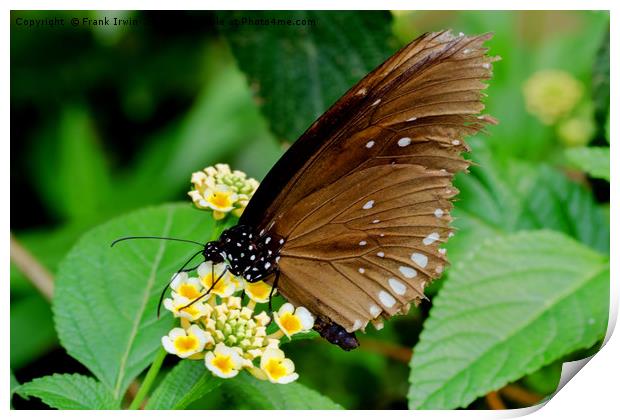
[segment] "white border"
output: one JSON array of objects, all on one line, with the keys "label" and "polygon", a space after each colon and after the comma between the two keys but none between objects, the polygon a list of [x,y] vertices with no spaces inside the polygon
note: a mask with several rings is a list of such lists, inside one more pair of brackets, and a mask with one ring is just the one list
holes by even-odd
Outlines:
[{"label": "white border", "polygon": [[[148,2],[135,0],[119,1],[68,0],[52,2],[41,0],[9,1],[5,3],[9,6],[5,13],[2,49],[2,55],[6,58],[1,85],[4,96],[2,103],[2,115],[5,138],[2,155],[4,178],[1,197],[10,197],[9,186],[10,144],[6,139],[10,139],[9,52],[10,10],[46,9],[83,10],[97,9],[106,10],[181,10],[218,9],[223,5],[225,9],[250,10],[275,9],[322,9],[407,10],[411,9],[428,10],[462,10],[464,5],[469,10],[611,10],[611,44],[616,48],[611,50],[611,67],[617,69],[618,58],[619,32],[615,16],[618,2],[597,0],[565,0],[561,2],[530,0],[496,2],[479,0],[416,2],[401,0],[388,0],[362,4],[358,1],[313,0],[291,1],[274,0],[261,4],[255,1],[228,0],[224,3],[178,0],[174,2],[152,1]],[[394,417],[423,419],[436,418],[510,418],[530,413],[531,418],[606,418],[618,413],[618,376],[620,372],[620,339],[610,335],[617,321],[619,288],[616,276],[617,262],[611,260],[611,287],[610,326],[603,349],[593,357],[576,379],[570,381],[540,411],[535,408],[503,411],[390,411],[389,415]],[[342,417],[351,415],[346,412],[310,412],[229,411],[197,414],[215,417],[233,416],[241,418],[278,418],[293,415],[302,419],[318,416]],[[0,377],[5,378],[2,388],[3,409],[8,412],[9,345],[0,346],[4,363],[0,364]],[[4,281],[2,325],[6,338],[10,327],[9,314],[10,301],[8,276]],[[121,411],[113,415],[122,417],[167,418],[169,412],[159,411],[137,412]],[[66,417],[82,417],[84,413],[50,411],[37,414],[55,418]],[[617,83],[611,81],[611,115],[616,115],[618,95]],[[611,249],[616,251],[618,238],[617,222],[611,218]],[[4,273],[8,275],[9,247],[8,237],[2,247]],[[617,181],[611,184],[611,208],[615,209],[618,196]],[[5,205],[1,208],[4,215],[5,233],[10,230],[9,206]],[[389,414],[368,411],[356,412],[355,416],[373,418]],[[9,415],[15,418],[29,418],[34,414],[27,411],[10,411]],[[111,414],[107,412],[88,412],[94,418],[106,418]],[[611,164],[612,179],[618,179],[618,168]],[[617,147],[612,147],[612,163],[618,161]],[[618,126],[612,123],[611,130],[614,140],[618,135]]]}]

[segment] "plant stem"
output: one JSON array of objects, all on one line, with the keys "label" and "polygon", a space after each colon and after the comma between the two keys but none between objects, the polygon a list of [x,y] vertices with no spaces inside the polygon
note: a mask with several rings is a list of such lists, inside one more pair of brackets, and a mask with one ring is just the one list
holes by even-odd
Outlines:
[{"label": "plant stem", "polygon": [[531,406],[539,403],[543,398],[543,396],[537,393],[527,390],[520,386],[516,384],[508,384],[499,390],[500,394],[506,398],[518,403],[524,406]]},{"label": "plant stem", "polygon": [[485,397],[485,399],[489,408],[495,410],[501,410],[506,409],[506,406],[499,395],[496,391],[493,391],[488,393]]},{"label": "plant stem", "polygon": [[25,276],[39,291],[48,301],[52,299],[54,285],[52,276],[48,270],[11,234],[10,237],[10,252],[11,260]]},{"label": "plant stem", "polygon": [[167,354],[164,348],[160,348],[159,352],[156,355],[140,387],[135,397],[131,403],[129,407],[130,410],[139,409],[141,406],[144,399],[148,393],[154,381],[158,374],[164,360]]}]

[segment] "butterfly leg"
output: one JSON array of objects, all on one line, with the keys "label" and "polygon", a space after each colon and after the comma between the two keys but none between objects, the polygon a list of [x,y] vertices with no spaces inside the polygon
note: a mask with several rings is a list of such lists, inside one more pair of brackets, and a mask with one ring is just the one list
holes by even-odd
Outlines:
[{"label": "butterfly leg", "polygon": [[198,267],[198,266],[191,269],[186,269],[187,265],[198,255],[203,252],[201,250],[191,256],[175,274],[162,291],[158,302],[157,311],[157,317],[159,318],[160,315],[161,305],[165,296],[166,291],[167,291],[171,284],[176,278],[179,273],[186,271],[190,271]]},{"label": "butterfly leg", "polygon": [[180,308],[179,307],[179,311],[184,309],[192,305],[203,298],[208,295],[211,291],[217,284],[221,278],[225,275],[228,270],[227,266],[224,271],[220,274],[213,284],[210,286],[208,290],[193,300],[189,303]]},{"label": "butterfly leg", "polygon": [[269,301],[268,305],[269,313],[270,317],[273,318],[272,299],[275,290],[276,290],[278,283],[280,275],[280,270],[276,268],[274,282],[270,291],[269,296]]}]

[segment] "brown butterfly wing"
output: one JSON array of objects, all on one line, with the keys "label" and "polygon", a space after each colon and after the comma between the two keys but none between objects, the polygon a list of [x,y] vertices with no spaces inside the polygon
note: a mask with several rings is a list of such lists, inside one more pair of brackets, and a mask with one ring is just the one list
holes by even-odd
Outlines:
[{"label": "brown butterfly wing", "polygon": [[425,284],[438,276],[447,260],[437,247],[448,238],[451,206],[450,198],[457,192],[451,186],[451,174],[440,171],[430,171],[421,165],[378,165],[358,171],[307,197],[291,209],[290,215],[294,217],[309,206],[313,210],[290,231],[279,265],[284,277],[280,282],[280,292],[294,303],[305,305],[312,313],[324,315],[351,331],[365,327],[368,321],[382,315],[387,318],[397,313],[410,302],[422,299]]},{"label": "brown butterfly wing", "polygon": [[370,319],[392,316],[423,296],[424,285],[439,275],[446,261],[438,247],[449,235],[451,199],[457,192],[451,185],[453,173],[466,169],[470,163],[459,156],[467,147],[462,138],[480,131],[485,123],[494,122],[490,117],[477,116],[483,109],[481,90],[487,86],[481,80],[491,77],[491,64],[497,58],[488,57],[482,45],[491,35],[454,37],[448,32],[425,34],[401,50],[352,88],[297,141],[269,173],[262,185],[269,185],[269,190],[260,187],[242,217],[241,223],[257,226],[286,239],[279,264],[282,275],[279,284],[280,292],[293,303],[307,307],[317,315],[327,317],[351,331],[364,327]]},{"label": "brown butterfly wing", "polygon": [[[490,63],[496,59],[485,55],[486,49],[481,45],[492,36],[488,34],[475,37],[453,36],[448,32],[424,34],[403,48],[354,86],[309,128],[289,149],[267,175],[243,214],[240,223],[263,229],[299,200],[348,174],[362,165],[382,165],[390,156],[386,155],[379,159],[370,159],[377,155],[379,148],[366,149],[355,147],[355,143],[367,144],[371,140],[384,147],[389,137],[401,133],[418,140],[414,148],[420,151],[413,160],[404,156],[397,157],[398,163],[417,163],[430,168],[443,168],[451,172],[465,169],[468,163],[454,158],[465,146],[450,147],[452,141],[477,132],[488,122],[493,121],[488,117],[475,117],[483,108],[480,91],[487,86],[481,81],[491,76]],[[428,148],[447,159],[440,161],[435,157],[427,158],[423,152]],[[445,150],[436,150],[438,145],[445,146]]]}]

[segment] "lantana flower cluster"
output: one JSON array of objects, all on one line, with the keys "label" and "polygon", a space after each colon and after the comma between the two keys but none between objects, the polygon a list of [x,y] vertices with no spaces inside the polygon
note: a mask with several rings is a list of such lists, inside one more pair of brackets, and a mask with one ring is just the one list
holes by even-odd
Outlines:
[{"label": "lantana flower cluster", "polygon": [[[171,297],[164,300],[164,305],[181,323],[162,338],[162,344],[167,352],[183,358],[203,360],[206,368],[220,378],[232,378],[244,369],[257,378],[275,383],[290,383],[298,378],[294,364],[279,347],[282,336],[288,337],[311,330],[314,324],[314,316],[305,308],[286,303],[273,315],[277,330],[267,335],[267,328],[272,320],[266,312],[255,313],[256,303],[268,302],[272,287],[263,281],[248,283],[226,271],[224,263],[214,265],[210,262],[205,262],[199,266],[195,277],[183,272],[175,275],[171,283]],[[244,304],[239,292],[244,292],[248,303]]]},{"label": "lantana flower cluster", "polygon": [[577,104],[580,100],[583,94],[583,84],[569,73],[559,70],[548,70],[538,71],[533,75],[524,83],[523,88],[527,111],[537,117],[544,123],[550,125],[556,123],[561,118],[567,115]]},{"label": "lantana flower cluster", "polygon": [[561,70],[548,69],[538,71],[525,81],[523,88],[523,92],[527,111],[539,119],[543,124],[555,126],[557,137],[563,145],[569,147],[584,146],[593,138],[596,128],[593,118],[593,110],[591,101],[584,97],[584,88],[582,82],[569,73]]},{"label": "lantana flower cluster", "polygon": [[223,219],[228,213],[232,213],[235,217],[240,217],[252,196],[258,187],[259,182],[252,178],[248,178],[244,172],[236,170],[232,172],[228,164],[218,164],[205,168],[204,170],[193,173],[191,179],[193,189],[188,193],[197,207],[201,209],[213,210],[213,217],[217,220]]}]

